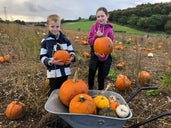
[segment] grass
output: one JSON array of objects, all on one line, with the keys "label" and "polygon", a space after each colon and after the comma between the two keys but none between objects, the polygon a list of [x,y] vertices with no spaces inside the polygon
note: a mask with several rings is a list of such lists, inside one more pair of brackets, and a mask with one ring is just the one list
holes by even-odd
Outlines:
[{"label": "grass", "polygon": [[[72,30],[79,30],[88,32],[91,26],[95,21],[78,21],[80,22],[75,22],[63,23],[62,26],[63,29]],[[147,32],[141,31],[131,28],[124,26],[119,25],[117,24],[113,24],[114,31],[117,32],[122,32],[128,34],[135,34],[142,35],[147,34]]]}]

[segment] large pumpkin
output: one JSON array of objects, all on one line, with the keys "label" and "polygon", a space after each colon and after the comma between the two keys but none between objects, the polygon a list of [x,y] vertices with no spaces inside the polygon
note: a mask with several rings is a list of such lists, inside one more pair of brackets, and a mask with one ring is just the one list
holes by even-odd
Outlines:
[{"label": "large pumpkin", "polygon": [[118,90],[123,91],[129,88],[130,88],[131,84],[131,82],[128,78],[127,76],[120,74],[117,76],[115,83],[115,86]]},{"label": "large pumpkin", "polygon": [[11,120],[15,120],[20,118],[24,116],[26,111],[26,107],[24,103],[17,101],[13,101],[9,104],[8,105],[6,109],[6,112],[5,113],[7,118]]},{"label": "large pumpkin", "polygon": [[140,85],[144,86],[145,85],[149,85],[150,83],[151,76],[150,75],[147,71],[140,71],[138,74],[137,80]]},{"label": "large pumpkin", "polygon": [[96,106],[94,102],[92,97],[87,94],[79,94],[74,97],[73,98],[70,103],[69,106],[69,112],[72,113],[88,114],[95,114],[96,112]]},{"label": "large pumpkin", "polygon": [[77,78],[78,69],[75,73],[75,74],[73,79],[69,79],[65,81],[62,85],[59,90],[59,97],[61,101],[64,105],[69,106],[69,104],[72,98],[78,94],[83,93],[89,94],[88,93],[88,87],[86,83],[82,80]]},{"label": "large pumpkin", "polygon": [[107,55],[111,53],[113,49],[113,44],[112,40],[108,37],[100,37],[96,39],[94,43],[94,51],[100,54],[104,54]]},{"label": "large pumpkin", "polygon": [[68,51],[64,50],[58,50],[54,53],[53,58],[56,60],[60,60],[64,63],[66,63],[66,62],[70,57],[70,55]]}]

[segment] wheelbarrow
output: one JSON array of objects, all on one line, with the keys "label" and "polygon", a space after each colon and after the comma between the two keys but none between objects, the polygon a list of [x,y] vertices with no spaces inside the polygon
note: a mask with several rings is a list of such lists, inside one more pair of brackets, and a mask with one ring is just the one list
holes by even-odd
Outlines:
[{"label": "wheelbarrow", "polygon": [[[130,108],[129,108],[128,104],[141,90],[156,89],[158,88],[156,87],[143,87],[139,89],[126,101],[125,100],[121,95],[115,92],[111,91],[107,91],[103,94],[108,97],[111,95],[114,95],[121,104],[125,104],[128,108],[129,110],[129,114],[126,118],[110,117],[98,115],[88,114],[81,114],[69,113],[69,109],[62,104],[59,98],[58,93],[59,90],[57,89],[53,91],[45,104],[45,111],[46,109],[49,113],[56,114],[61,118],[67,122],[68,124],[74,128],[123,128],[123,127],[125,124],[133,115]],[[168,113],[163,113],[161,114],[139,123],[131,126],[128,128],[136,128],[144,124],[152,121],[163,116],[170,115],[171,115],[171,112],[166,112]],[[102,91],[98,90],[89,90],[89,95],[93,96],[98,94]]]}]

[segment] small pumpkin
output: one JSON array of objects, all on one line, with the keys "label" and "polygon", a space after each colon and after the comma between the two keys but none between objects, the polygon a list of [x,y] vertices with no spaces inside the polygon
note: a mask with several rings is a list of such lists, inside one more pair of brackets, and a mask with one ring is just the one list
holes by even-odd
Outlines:
[{"label": "small pumpkin", "polygon": [[4,57],[0,56],[0,63],[3,63],[4,61]]},{"label": "small pumpkin", "polygon": [[100,109],[104,108],[109,107],[109,101],[107,97],[103,95],[96,95],[93,100],[94,100],[94,102],[97,108]]},{"label": "small pumpkin", "polygon": [[83,56],[86,58],[89,58],[90,56],[91,55],[87,52],[83,52]]},{"label": "small pumpkin", "polygon": [[78,69],[77,69],[74,75],[73,79],[69,79],[64,82],[61,86],[59,90],[59,97],[61,101],[65,106],[69,106],[69,104],[73,97],[77,95],[77,94],[84,93],[88,94],[88,87],[86,83],[81,79],[78,79]]},{"label": "small pumpkin", "polygon": [[117,101],[116,97],[114,95],[110,95],[109,98],[108,98],[110,103],[113,102]]},{"label": "small pumpkin", "polygon": [[115,87],[120,91],[123,91],[129,88],[130,88],[131,84],[131,82],[128,78],[127,76],[120,74],[119,74],[116,79],[115,83]]},{"label": "small pumpkin", "polygon": [[10,62],[11,58],[12,57],[8,54],[3,56],[4,58],[5,63],[6,62]]},{"label": "small pumpkin", "polygon": [[72,113],[88,114],[95,114],[96,112],[96,106],[94,102],[92,97],[90,95],[86,94],[79,94],[75,96],[74,96],[71,101],[69,105],[69,112]]},{"label": "small pumpkin", "polygon": [[125,65],[125,62],[124,61],[120,61],[116,66],[118,69],[122,69]]},{"label": "small pumpkin", "polygon": [[22,118],[25,114],[26,112],[26,105],[18,100],[17,101],[13,101],[10,103],[8,105],[5,112],[7,118],[11,120],[14,120]]},{"label": "small pumpkin", "polygon": [[151,76],[150,75],[147,71],[140,71],[138,74],[137,81],[140,85],[144,86],[145,85],[149,85],[150,83]]},{"label": "small pumpkin", "polygon": [[169,66],[167,67],[171,67],[171,61],[169,61],[167,65]]},{"label": "small pumpkin", "polygon": [[110,102],[109,106],[112,110],[116,111],[116,109],[119,104],[119,103],[114,95],[110,95],[108,98],[109,100],[109,104]]},{"label": "small pumpkin", "polygon": [[60,60],[64,63],[66,63],[67,60],[71,57],[68,51],[64,50],[57,50],[57,52],[56,50],[53,56],[53,58],[56,60]]},{"label": "small pumpkin", "polygon": [[104,54],[107,55],[111,53],[113,49],[113,44],[112,40],[108,37],[103,36],[105,37],[100,37],[95,40],[93,47],[94,47],[94,51],[100,54]]},{"label": "small pumpkin", "polygon": [[113,117],[117,117],[117,116],[116,112],[111,109],[112,108],[106,107],[108,108],[104,108],[98,111],[100,112],[97,114],[104,116]]}]

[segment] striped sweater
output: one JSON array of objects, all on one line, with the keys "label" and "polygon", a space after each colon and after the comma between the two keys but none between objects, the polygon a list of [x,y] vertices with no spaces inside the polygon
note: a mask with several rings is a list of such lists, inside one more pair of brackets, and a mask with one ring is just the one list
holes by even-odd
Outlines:
[{"label": "striped sweater", "polygon": [[[41,42],[40,57],[41,62],[46,66],[47,70],[47,78],[54,78],[63,76],[67,76],[71,74],[70,68],[70,64],[68,65],[62,65],[64,66],[50,64],[49,61],[52,59],[54,52],[61,49],[59,45],[56,44],[58,43],[62,46],[63,50],[67,50],[69,53],[75,57],[75,53],[71,43],[63,33],[61,31],[56,37],[52,34],[49,31],[48,35],[43,38]],[[76,59],[72,60],[75,61],[75,60]]]}]

